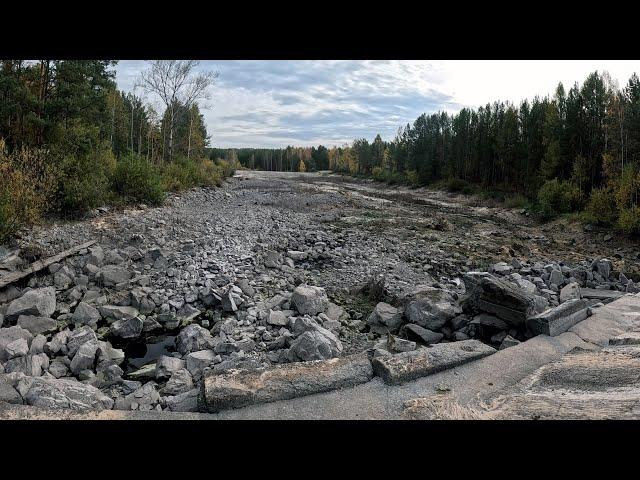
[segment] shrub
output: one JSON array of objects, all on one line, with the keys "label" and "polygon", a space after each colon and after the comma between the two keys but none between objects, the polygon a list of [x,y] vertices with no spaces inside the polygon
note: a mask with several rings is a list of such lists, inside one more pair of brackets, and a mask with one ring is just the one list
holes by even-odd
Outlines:
[{"label": "shrub", "polygon": [[513,194],[505,197],[504,202],[504,206],[507,208],[530,208],[530,202],[528,198],[524,195],[520,194]]},{"label": "shrub", "polygon": [[580,208],[582,201],[582,194],[579,188],[571,182],[554,179],[544,183],[538,193],[538,201],[543,215],[548,216],[552,216],[557,214],[573,212]]},{"label": "shrub", "polygon": [[108,200],[110,183],[109,178],[115,166],[115,158],[109,148],[102,148],[86,154],[71,154],[63,156],[59,162],[58,188],[57,195],[57,206],[61,213],[75,215],[104,204]]},{"label": "shrub", "polygon": [[44,150],[23,148],[9,154],[5,147],[4,141],[0,140],[0,203],[0,242],[4,242],[21,227],[37,222],[48,206],[54,187],[54,169],[48,158],[48,152]]},{"label": "shrub", "polygon": [[618,223],[619,228],[625,233],[634,234],[640,234],[640,207],[636,206],[635,207],[622,209],[619,214]]},{"label": "shrub", "polygon": [[155,205],[161,204],[164,198],[164,191],[162,178],[157,168],[144,158],[134,154],[129,154],[118,161],[112,180],[113,190],[126,201],[135,201],[146,202]]},{"label": "shrub", "polygon": [[164,186],[166,190],[177,191],[188,188],[199,186],[218,186],[221,184],[224,171],[232,171],[232,167],[226,163],[221,166],[217,165],[210,160],[195,160],[182,157],[166,165],[163,169]]},{"label": "shrub", "polygon": [[412,186],[418,186],[419,184],[419,179],[418,172],[415,170],[408,170],[406,173],[406,178],[408,183]]},{"label": "shrub", "polygon": [[593,189],[582,216],[582,220],[588,223],[600,225],[614,225],[618,217],[618,212],[616,206],[616,199],[613,191],[606,188]]},{"label": "shrub", "polygon": [[452,177],[447,180],[445,184],[446,190],[450,192],[462,192],[466,189],[467,191],[470,187],[469,183],[463,179]]}]

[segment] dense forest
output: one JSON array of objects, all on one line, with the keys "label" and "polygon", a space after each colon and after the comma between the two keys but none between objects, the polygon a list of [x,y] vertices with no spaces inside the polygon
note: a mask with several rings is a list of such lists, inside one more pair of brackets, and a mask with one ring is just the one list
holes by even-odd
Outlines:
[{"label": "dense forest", "polygon": [[195,61],[156,61],[140,76],[140,90],[152,94],[171,85],[177,85],[171,93],[163,98],[162,108],[155,107],[141,97],[117,90],[115,80],[115,61],[89,60],[0,60],[0,240],[48,212],[73,216],[106,203],[114,204],[135,201],[160,204],[166,190],[219,183],[222,177],[229,174],[233,167],[222,161],[211,162],[205,155],[208,137],[197,100],[206,96],[206,88],[212,83],[214,76],[194,73]]},{"label": "dense forest", "polygon": [[[622,89],[614,85],[608,74],[594,72],[580,85],[576,83],[567,91],[560,83],[553,96],[524,101],[518,105],[507,102],[496,102],[477,109],[465,108],[453,115],[443,112],[422,115],[399,130],[392,141],[383,141],[379,134],[371,143],[366,139],[357,139],[350,145],[329,148],[241,149],[233,152],[244,167],[270,170],[309,171],[328,169],[349,174],[369,176],[388,182],[404,182],[416,185],[443,183],[452,190],[463,190],[475,186],[483,190],[496,190],[528,197],[545,216],[584,209],[583,218],[592,223],[616,225],[627,232],[640,233],[640,81],[635,73]],[[229,154],[214,148],[212,155],[224,156]]]}]

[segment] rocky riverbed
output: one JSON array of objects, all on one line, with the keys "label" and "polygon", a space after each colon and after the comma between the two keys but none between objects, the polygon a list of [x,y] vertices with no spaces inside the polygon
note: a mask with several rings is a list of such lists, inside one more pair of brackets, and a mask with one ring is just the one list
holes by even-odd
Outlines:
[{"label": "rocky riverbed", "polygon": [[123,211],[100,209],[84,220],[45,225],[23,235],[15,245],[0,247],[0,275],[23,269],[30,263],[91,240],[96,243],[32,276],[0,290],[0,401],[52,408],[197,411],[205,376],[237,369],[253,370],[294,363],[343,357],[367,351],[373,357],[410,352],[436,344],[476,339],[496,349],[507,348],[539,333],[531,319],[565,306],[569,313],[595,308],[623,293],[640,291],[636,247],[623,239],[561,220],[541,226],[523,213],[471,198],[418,189],[395,188],[326,174],[292,174],[269,172],[240,172],[220,189],[199,189],[171,197],[163,208],[141,206]]}]

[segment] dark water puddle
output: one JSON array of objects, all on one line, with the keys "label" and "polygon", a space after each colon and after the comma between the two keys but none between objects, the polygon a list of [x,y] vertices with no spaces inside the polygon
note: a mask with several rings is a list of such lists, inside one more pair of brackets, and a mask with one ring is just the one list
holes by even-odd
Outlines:
[{"label": "dark water puddle", "polygon": [[175,349],[174,342],[175,336],[170,335],[161,337],[152,337],[147,339],[147,342],[129,343],[121,347],[124,351],[126,360],[125,367],[125,372],[129,373],[138,369],[156,360],[162,355],[166,355],[170,356]]}]

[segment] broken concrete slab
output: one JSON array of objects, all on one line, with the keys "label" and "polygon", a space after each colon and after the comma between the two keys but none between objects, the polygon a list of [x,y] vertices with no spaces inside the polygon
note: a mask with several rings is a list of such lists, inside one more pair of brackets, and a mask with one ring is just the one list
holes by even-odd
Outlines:
[{"label": "broken concrete slab", "polygon": [[477,340],[465,340],[463,341],[437,344],[427,348],[422,348],[412,351],[378,357],[372,360],[374,372],[383,379],[385,383],[392,385],[400,384],[444,370],[490,355],[497,350]]},{"label": "broken concrete slab", "polygon": [[589,304],[588,300],[573,298],[553,308],[547,310],[537,315],[527,319],[527,326],[530,331],[537,335],[542,334],[553,336],[559,335],[588,317],[588,312],[587,308]]},{"label": "broken concrete slab", "polygon": [[585,341],[603,347],[608,346],[610,339],[626,332],[640,327],[640,308],[639,295],[626,295],[596,310],[593,315],[570,328],[568,332],[573,332]]},{"label": "broken concrete slab", "polygon": [[201,392],[201,408],[212,413],[227,409],[239,408],[251,405],[290,399],[352,386],[367,382],[373,377],[372,365],[366,353],[350,356],[325,360],[277,365],[270,368],[229,370],[218,374],[211,372],[205,374]]}]

